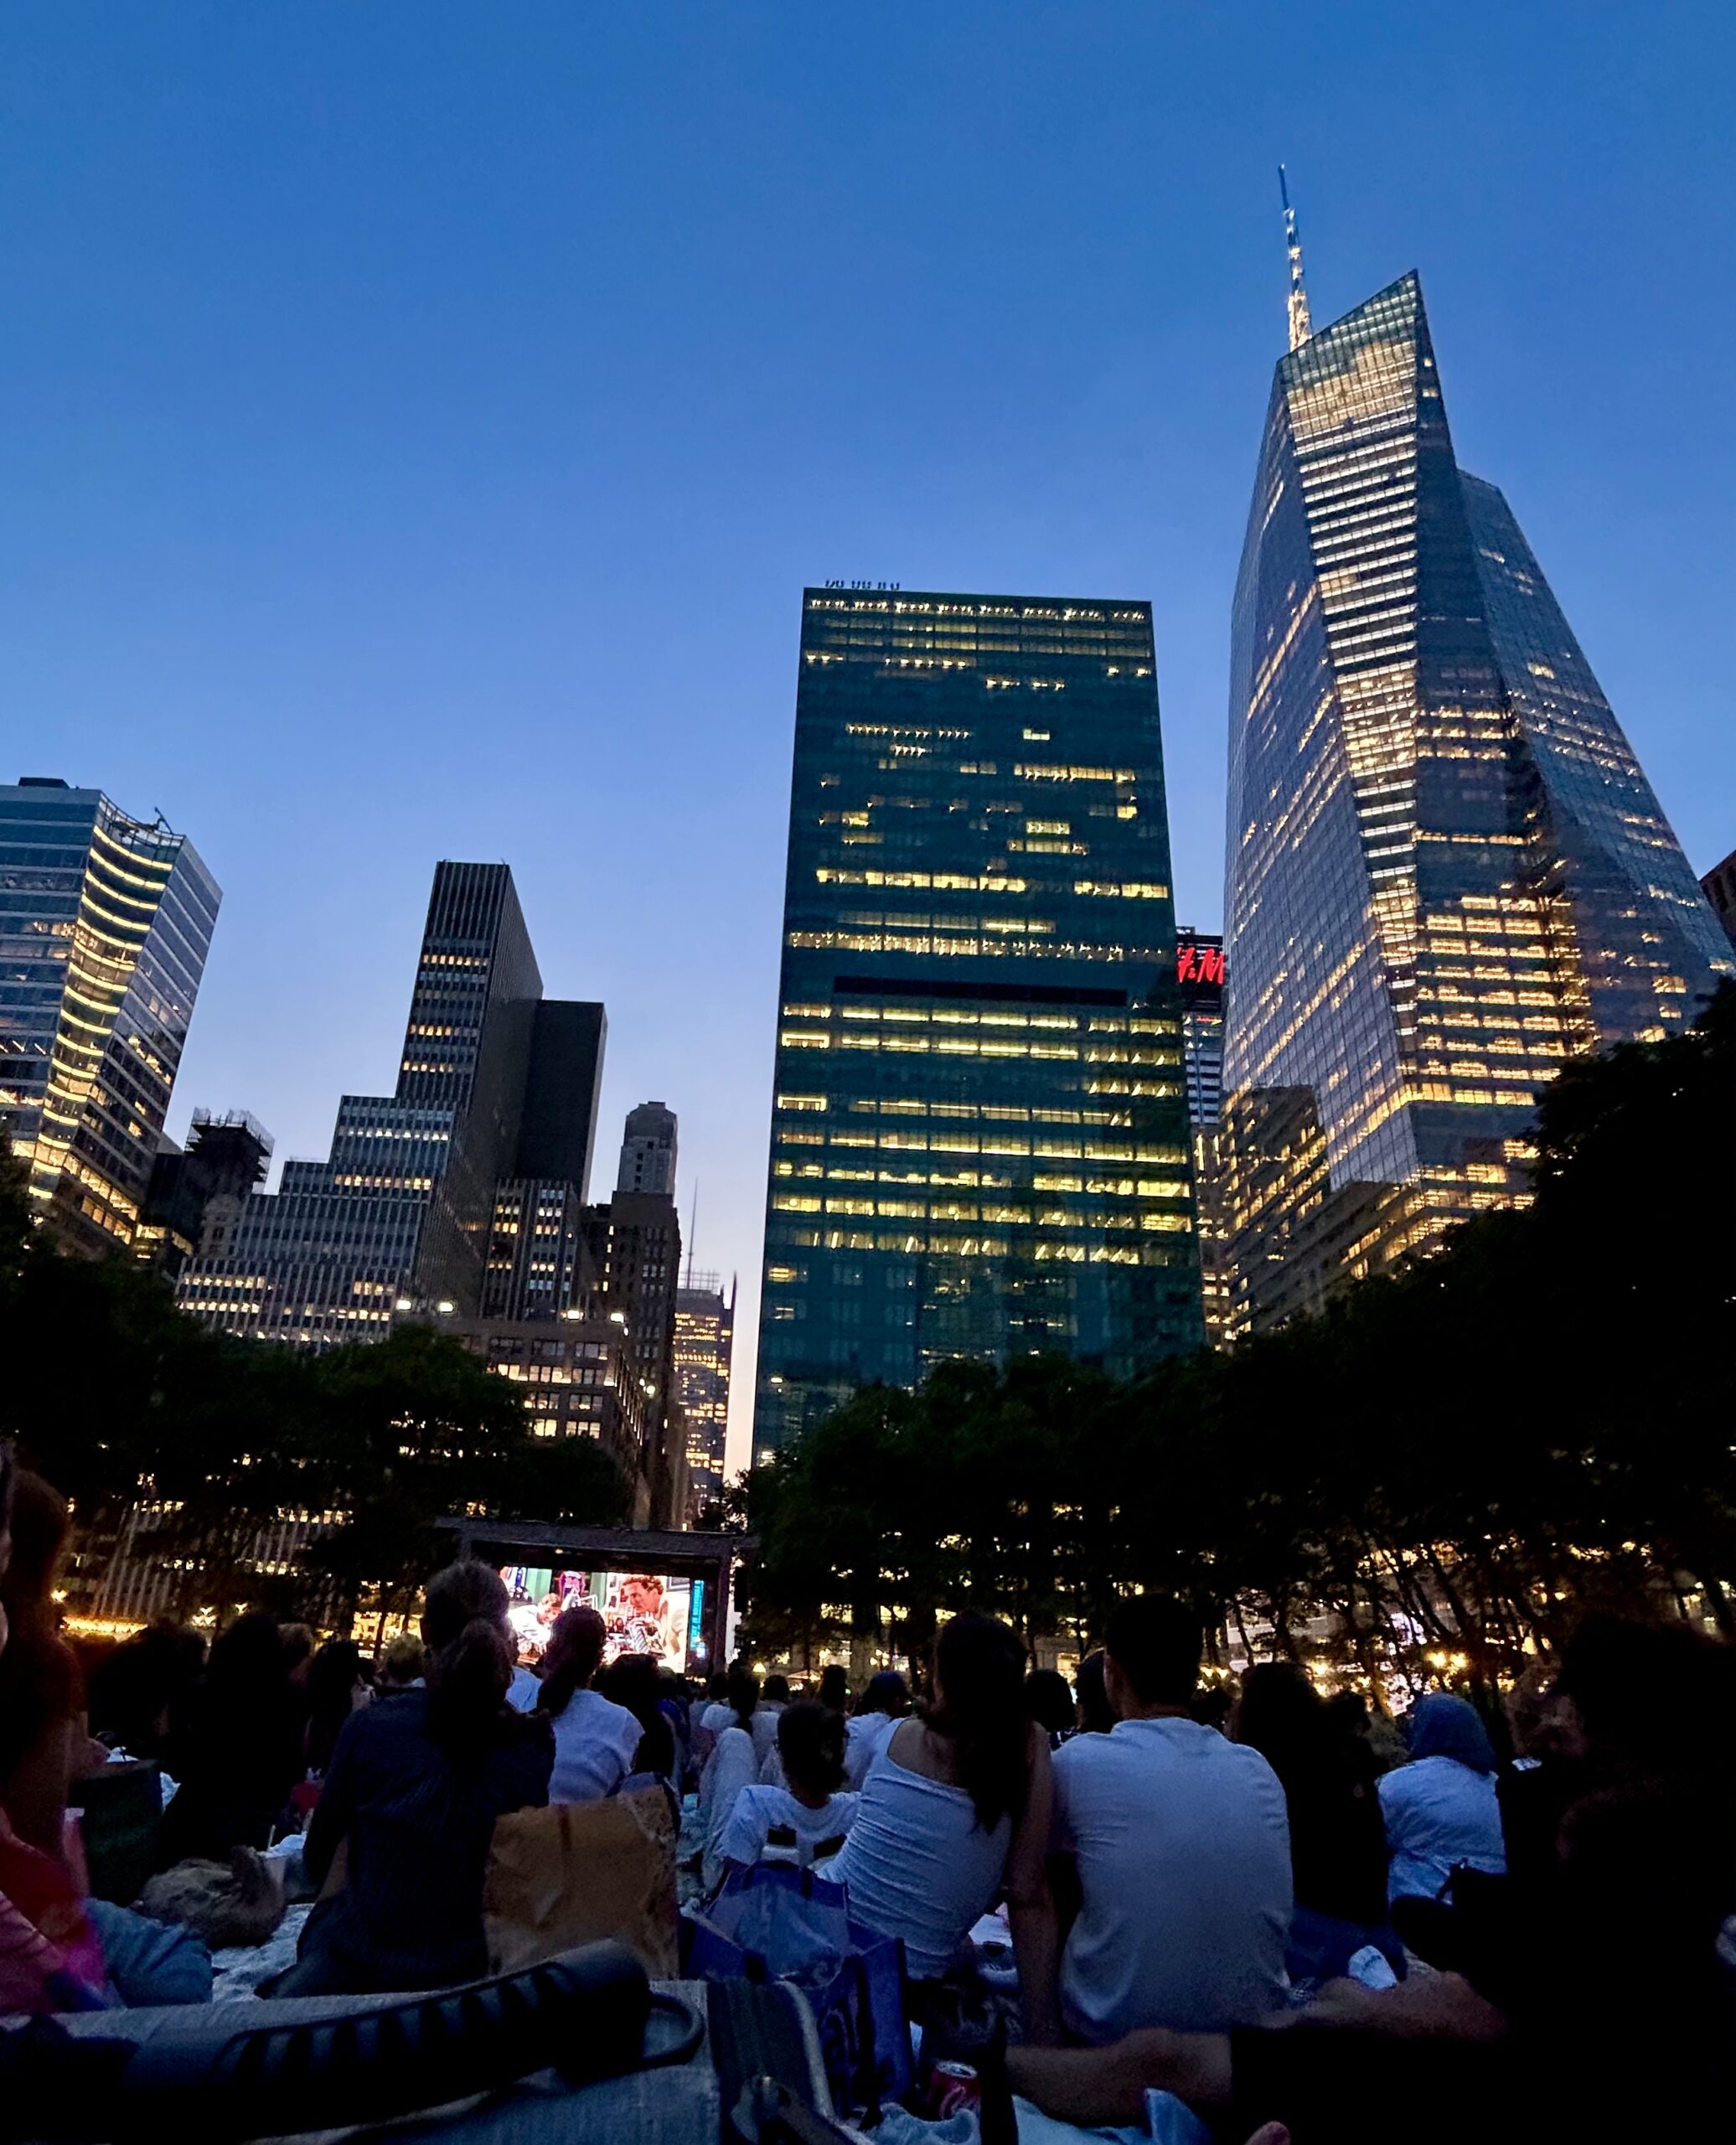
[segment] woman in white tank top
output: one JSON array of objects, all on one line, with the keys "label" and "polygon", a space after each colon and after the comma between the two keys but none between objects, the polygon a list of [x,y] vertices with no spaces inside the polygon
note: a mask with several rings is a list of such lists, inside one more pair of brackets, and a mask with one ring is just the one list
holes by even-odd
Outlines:
[{"label": "woman in white tank top", "polygon": [[1024,1699],[1025,1653],[1010,1628],[990,1619],[969,1614],[953,1620],[936,1641],[933,1703],[925,1719],[901,1723],[876,1756],[865,1779],[855,1823],[828,1875],[848,1887],[852,1915],[876,1932],[902,1940],[912,1982],[935,1980],[945,1972],[970,1927],[1005,1891],[1027,2032],[1034,2040],[1056,2038],[1056,1921],[1045,1871],[1052,1814],[1052,1781],[1046,1739],[1028,1722]]}]

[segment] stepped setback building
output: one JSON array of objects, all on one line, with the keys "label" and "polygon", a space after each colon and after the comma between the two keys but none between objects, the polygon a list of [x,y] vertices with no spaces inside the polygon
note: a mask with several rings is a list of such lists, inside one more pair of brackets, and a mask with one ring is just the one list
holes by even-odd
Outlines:
[{"label": "stepped setback building", "polygon": [[861,1383],[915,1384],[939,1362],[1058,1350],[1127,1374],[1201,1338],[1166,815],[1150,612],[1143,602],[824,588],[803,596],[754,1445],[756,1458],[778,1449]]},{"label": "stepped setback building", "polygon": [[[342,1098],[330,1155],[325,1162],[287,1161],[277,1193],[254,1192],[236,1217],[220,1253],[189,1261],[178,1287],[182,1305],[230,1332],[318,1345],[383,1335],[396,1314],[426,1308],[456,1315],[478,1315],[486,1296],[504,1316],[557,1309],[562,1253],[544,1253],[535,1236],[552,1184],[556,1201],[582,1204],[605,1031],[602,1006],[546,1000],[509,869],[504,866],[447,862],[435,874],[394,1094]],[[496,1208],[513,1207],[524,1258],[503,1260]]]},{"label": "stepped setback building", "polygon": [[1291,351],[1278,364],[1234,603],[1226,907],[1228,979],[1224,1140],[1240,1331],[1315,1308],[1333,1285],[1435,1243],[1453,1220],[1522,1194],[1536,1093],[1574,1052],[1681,1028],[1733,964],[1727,942],[1505,498],[1456,463],[1419,282],[1408,274],[1318,334],[1293,301]]},{"label": "stepped setback building", "polygon": [[90,1255],[134,1245],[220,901],[220,891],[189,841],[163,824],[132,819],[98,790],[74,788],[58,778],[26,778],[0,788],[0,1120],[26,1170],[33,1209],[66,1249]]}]

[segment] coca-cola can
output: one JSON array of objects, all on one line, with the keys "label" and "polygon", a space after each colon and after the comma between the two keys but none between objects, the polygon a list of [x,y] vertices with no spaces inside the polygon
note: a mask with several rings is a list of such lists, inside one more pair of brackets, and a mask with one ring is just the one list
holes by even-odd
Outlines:
[{"label": "coca-cola can", "polygon": [[977,2070],[970,2065],[952,2060],[938,2060],[933,2066],[933,2094],[936,2120],[943,2121],[959,2111],[979,2107],[981,2101],[981,2082]]}]

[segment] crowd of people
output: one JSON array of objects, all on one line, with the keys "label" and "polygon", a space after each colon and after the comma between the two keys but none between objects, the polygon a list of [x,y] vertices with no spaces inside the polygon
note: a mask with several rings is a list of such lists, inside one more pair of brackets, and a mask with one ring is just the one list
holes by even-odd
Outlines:
[{"label": "crowd of people", "polygon": [[1736,1654],[1694,1631],[1595,1618],[1496,1715],[1444,1692],[1423,1696],[1396,1725],[1351,1694],[1327,1699],[1297,1664],[1270,1662],[1202,1692],[1201,1624],[1181,1604],[1150,1595],[1124,1600],[1072,1679],[1037,1670],[1007,1625],[966,1613],[940,1629],[920,1693],[885,1670],[854,1697],[835,1665],[802,1690],[738,1663],[698,1691],[641,1654],[607,1662],[604,1620],[588,1606],[562,1611],[534,1673],[516,1662],[501,1577],[478,1562],[453,1564],[429,1583],[420,1626],[369,1662],[352,1643],[245,1613],[214,1639],[156,1626],[111,1652],[85,1688],[52,1605],[67,1511],[47,1483],[7,1467],[0,1578],[0,1923],[12,2008],[63,2005],[106,1939],[64,1884],[42,1913],[29,1873],[64,1858],[72,1783],[112,1745],[157,1760],[179,1784],[163,1821],[161,1857],[220,1856],[305,1826],[301,1859],[317,1899],[279,1994],[437,1987],[487,1971],[483,1896],[495,1822],[509,1812],[654,1788],[687,1808],[699,1908],[763,1862],[809,1868],[844,1886],[857,1923],[902,1945],[912,2019],[958,2019],[968,2006],[984,1916],[1003,1918],[1018,1982],[1010,2082],[1054,2117],[1088,2125],[1137,2122],[1150,2091],[1170,2092],[1238,2139],[1276,2118],[1298,2139],[1501,2134],[1506,2110],[1562,2136],[1565,2106],[1588,2136],[1667,2136],[1693,2101],[1736,2080]]}]

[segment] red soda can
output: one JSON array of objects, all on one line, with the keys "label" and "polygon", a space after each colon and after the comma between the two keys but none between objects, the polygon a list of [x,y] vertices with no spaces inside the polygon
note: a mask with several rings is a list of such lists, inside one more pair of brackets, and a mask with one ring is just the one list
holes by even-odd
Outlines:
[{"label": "red soda can", "polygon": [[936,2120],[943,2121],[961,2110],[979,2107],[981,2101],[981,2085],[978,2072],[970,2065],[952,2060],[938,2060],[933,2067],[933,2094]]}]

